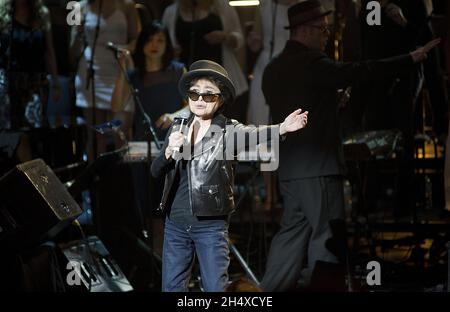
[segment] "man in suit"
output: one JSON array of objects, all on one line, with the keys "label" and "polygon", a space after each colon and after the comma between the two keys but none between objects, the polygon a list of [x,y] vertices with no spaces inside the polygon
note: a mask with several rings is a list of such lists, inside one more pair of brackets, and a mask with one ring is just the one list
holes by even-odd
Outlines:
[{"label": "man in suit", "polygon": [[[336,90],[349,86],[356,81],[367,80],[381,80],[385,77],[403,71],[408,71],[417,63],[425,59],[428,51],[438,44],[438,39],[410,53],[387,59],[363,62],[343,63],[333,61],[322,52],[325,47],[329,36],[328,16],[332,11],[326,11],[318,0],[308,0],[291,6],[288,11],[290,38],[281,54],[274,58],[265,71],[262,84],[264,94],[270,108],[274,123],[281,122],[286,113],[300,106],[309,112],[310,123],[303,132],[286,138],[280,145],[280,163],[279,167],[280,189],[284,204],[284,211],[280,229],[273,239],[268,258],[266,270],[261,286],[264,291],[283,291],[294,288],[302,275],[307,283],[316,262],[321,261],[335,263],[342,261],[344,243],[340,244],[341,251],[333,241],[332,224],[344,223],[343,178],[344,167],[337,115]],[[308,267],[303,271],[306,257]]]}]

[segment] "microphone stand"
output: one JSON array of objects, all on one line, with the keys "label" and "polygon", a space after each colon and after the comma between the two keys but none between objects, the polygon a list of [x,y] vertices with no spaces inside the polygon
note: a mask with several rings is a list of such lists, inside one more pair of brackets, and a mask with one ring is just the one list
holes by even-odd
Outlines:
[{"label": "microphone stand", "polygon": [[[132,96],[135,107],[138,107],[140,112],[143,116],[143,124],[147,127],[146,132],[153,136],[155,144],[158,150],[161,150],[162,144],[157,137],[156,132],[153,126],[151,119],[144,109],[139,97],[139,93],[138,89],[134,87],[125,68],[121,65],[117,57],[117,53],[114,53],[120,69],[125,78],[128,87]],[[150,143],[148,147],[150,149]]]},{"label": "microphone stand", "polygon": [[[92,109],[92,124],[96,126],[96,101],[95,80],[95,76],[94,61],[96,46],[99,34],[101,17],[102,14],[103,0],[99,0],[99,4],[98,8],[99,8],[97,15],[97,22],[96,26],[91,54],[91,58],[89,62],[89,66],[87,74],[86,89],[88,90],[90,85],[91,87]],[[97,156],[97,143],[96,134],[94,133],[92,145],[93,149],[94,158],[98,157]]]},{"label": "microphone stand", "polygon": [[[135,107],[137,107],[143,116],[143,123],[147,128],[145,131],[147,135],[147,142],[148,146],[147,155],[148,179],[148,203],[151,203],[151,175],[150,171],[151,165],[151,135],[153,138],[158,151],[162,149],[162,145],[157,136],[151,119],[145,110],[139,97],[139,93],[138,89],[134,87],[127,72],[125,67],[120,64],[118,57],[118,53],[114,51],[114,55],[118,63],[120,70],[124,76],[128,87],[132,96]],[[125,231],[128,236],[133,239],[137,246],[149,255],[151,260],[151,267],[154,267],[157,272],[160,272],[154,260],[156,259],[157,263],[161,263],[161,258],[153,249],[153,243],[150,236],[151,230],[145,221],[142,210],[140,209],[139,198],[136,199],[137,207],[137,216],[141,225],[141,233],[144,239],[144,242],[138,237],[133,235],[130,231]],[[150,271],[151,280],[153,281],[153,270]]]}]

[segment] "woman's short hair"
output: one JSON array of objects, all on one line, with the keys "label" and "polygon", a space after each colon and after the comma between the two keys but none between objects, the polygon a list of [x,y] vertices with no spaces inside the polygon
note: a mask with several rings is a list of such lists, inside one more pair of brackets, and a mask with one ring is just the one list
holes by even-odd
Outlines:
[{"label": "woman's short hair", "polygon": [[174,53],[173,49],[167,29],[160,23],[156,21],[154,21],[143,28],[137,40],[134,54],[133,55],[133,60],[136,68],[141,74],[145,73],[146,69],[146,58],[143,50],[145,45],[152,37],[158,33],[164,33],[166,40],[166,48],[162,56],[162,63],[163,69],[167,68],[170,64],[174,57]]}]

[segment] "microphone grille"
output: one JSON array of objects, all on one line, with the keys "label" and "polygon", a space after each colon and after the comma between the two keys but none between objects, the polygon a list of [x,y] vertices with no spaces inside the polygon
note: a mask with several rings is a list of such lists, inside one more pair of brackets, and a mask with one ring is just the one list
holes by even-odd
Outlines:
[{"label": "microphone grille", "polygon": [[183,111],[176,115],[176,118],[182,119],[186,119],[186,121],[189,117],[191,113],[188,111],[183,110]]}]

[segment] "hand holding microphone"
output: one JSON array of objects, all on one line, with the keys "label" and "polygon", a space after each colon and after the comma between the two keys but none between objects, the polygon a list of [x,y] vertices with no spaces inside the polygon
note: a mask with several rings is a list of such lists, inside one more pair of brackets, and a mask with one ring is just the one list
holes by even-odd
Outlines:
[{"label": "hand holding microphone", "polygon": [[167,148],[166,149],[165,154],[167,160],[171,157],[175,160],[179,160],[179,154],[183,145],[185,138],[182,132],[180,131],[176,131],[172,133],[171,133],[169,137],[169,143]]},{"label": "hand holding microphone", "polygon": [[167,160],[171,157],[175,160],[180,160],[181,158],[180,151],[181,153],[181,148],[183,145],[185,141],[185,136],[182,132],[187,123],[187,118],[184,117],[186,116],[182,116],[178,118],[177,117],[177,122],[180,121],[180,124],[178,130],[173,131],[170,135],[169,137],[169,141],[168,146],[165,151],[165,156]]}]

